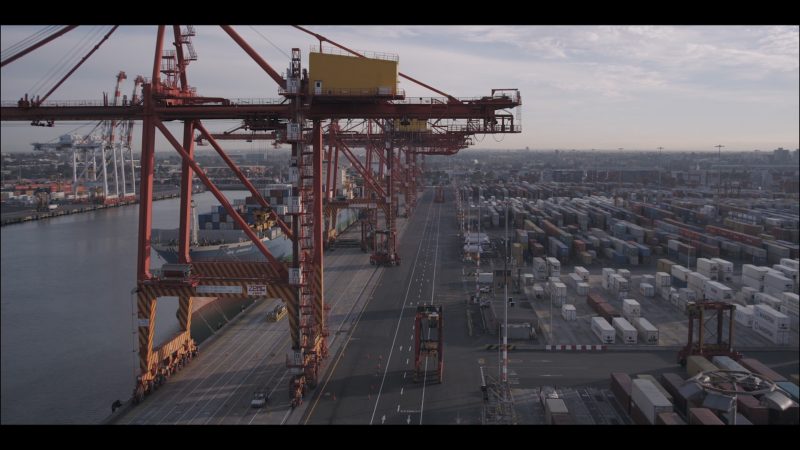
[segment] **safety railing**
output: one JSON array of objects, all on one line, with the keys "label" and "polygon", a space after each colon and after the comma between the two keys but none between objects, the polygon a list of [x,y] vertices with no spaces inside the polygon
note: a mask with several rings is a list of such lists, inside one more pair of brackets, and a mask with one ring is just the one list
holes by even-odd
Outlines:
[{"label": "safety railing", "polygon": [[320,92],[314,91],[313,96],[320,96],[345,97],[405,97],[405,92],[401,89],[393,89],[395,90],[380,88],[323,88],[318,91]]},{"label": "safety railing", "polygon": [[[313,53],[318,53],[336,55],[356,57],[356,55],[337,47],[322,46],[320,51],[320,45],[312,45],[309,50]],[[377,59],[398,62],[399,58],[397,54],[378,52],[355,50],[354,51],[370,59]]]}]

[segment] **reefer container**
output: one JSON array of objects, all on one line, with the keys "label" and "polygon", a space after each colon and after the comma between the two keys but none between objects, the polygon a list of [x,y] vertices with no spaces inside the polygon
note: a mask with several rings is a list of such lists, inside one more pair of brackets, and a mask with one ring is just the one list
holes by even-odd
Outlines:
[{"label": "reefer container", "polygon": [[641,316],[641,308],[639,302],[633,299],[624,299],[623,301],[622,308],[623,316],[629,319]]},{"label": "reefer container", "polygon": [[706,283],[704,291],[706,300],[723,302],[727,303],[731,303],[735,297],[732,289],[716,281],[710,281]]},{"label": "reefer container", "polygon": [[640,294],[644,296],[645,297],[654,297],[655,293],[655,289],[654,286],[648,283],[643,283],[639,285],[640,290]]},{"label": "reefer container", "polygon": [[623,343],[630,344],[637,344],[637,332],[636,328],[631,325],[625,318],[620,317],[616,317],[612,319],[612,324],[614,328],[620,336]]},{"label": "reefer container", "polygon": [[592,321],[591,328],[595,334],[603,343],[608,344],[615,344],[615,329],[602,317],[592,317]]},{"label": "reefer container", "polygon": [[563,399],[557,398],[549,398],[545,400],[545,419],[547,424],[553,424],[552,417],[555,415],[566,415],[569,413],[565,403]]},{"label": "reefer container", "polygon": [[637,378],[632,381],[631,398],[633,403],[639,408],[646,418],[649,424],[654,424],[657,414],[663,412],[672,412],[672,405],[668,400],[650,380]]},{"label": "reefer container", "polygon": [[653,325],[646,319],[642,317],[632,319],[632,323],[639,333],[640,341],[647,344],[658,344],[659,336],[659,332],[657,328]]},{"label": "reefer container", "polygon": [[759,304],[754,307],[755,316],[763,323],[779,330],[784,330],[788,331],[790,328],[790,322],[788,316],[780,312],[765,304]]}]

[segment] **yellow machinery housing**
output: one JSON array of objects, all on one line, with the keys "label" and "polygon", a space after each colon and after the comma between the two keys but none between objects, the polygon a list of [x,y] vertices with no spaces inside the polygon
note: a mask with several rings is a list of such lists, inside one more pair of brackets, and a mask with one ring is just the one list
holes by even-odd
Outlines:
[{"label": "yellow machinery housing", "polygon": [[403,125],[401,120],[395,119],[394,122],[394,127],[395,131],[404,132],[425,132],[429,131],[427,125],[427,121],[418,119],[409,119],[407,125]]},{"label": "yellow machinery housing", "polygon": [[375,59],[324,53],[312,52],[309,56],[309,94],[317,96],[393,96],[397,95],[398,76],[398,62],[393,60]]}]

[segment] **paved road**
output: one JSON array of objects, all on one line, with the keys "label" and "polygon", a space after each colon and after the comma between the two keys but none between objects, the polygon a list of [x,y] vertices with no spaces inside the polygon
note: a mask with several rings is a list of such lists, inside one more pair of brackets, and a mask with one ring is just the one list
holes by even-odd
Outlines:
[{"label": "paved road", "polygon": [[[285,318],[276,323],[266,322],[265,317],[278,300],[265,300],[257,303],[202,346],[199,357],[141,404],[129,410],[113,422],[124,424],[281,424],[287,422],[293,412],[288,401],[288,374],[285,364],[285,355],[290,349],[288,322]],[[326,301],[332,306],[329,313],[330,343],[332,354],[341,344],[340,335],[348,330],[384,269],[377,269],[368,264],[368,256],[356,248],[342,248],[326,253],[325,289]],[[271,398],[267,406],[259,410],[251,409],[250,404],[254,391],[267,390]],[[344,238],[356,237],[360,231],[354,228]],[[400,221],[399,232],[403,232],[405,220]]]},{"label": "paved road", "polygon": [[[450,201],[443,204],[433,203],[433,192],[429,191],[420,200],[417,210],[411,218],[400,251],[404,264],[385,272],[371,300],[319,393],[313,399],[301,423],[322,424],[386,424],[477,423],[480,415],[480,374],[475,354],[482,341],[467,335],[465,298],[462,290],[461,267],[454,204]],[[435,360],[427,359],[426,375],[421,382],[413,382],[414,357],[413,353],[414,319],[417,305],[426,303],[443,304],[444,323],[444,382],[439,385],[434,376]]]}]

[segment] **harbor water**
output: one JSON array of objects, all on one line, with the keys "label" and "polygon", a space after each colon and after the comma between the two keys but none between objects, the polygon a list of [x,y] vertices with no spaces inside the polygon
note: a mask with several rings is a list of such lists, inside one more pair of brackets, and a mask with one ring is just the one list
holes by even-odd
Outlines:
[{"label": "harbor water", "polygon": [[[136,244],[138,229],[138,204],[4,227],[0,231],[2,276],[0,304],[2,424],[97,424],[110,414],[112,401],[130,398],[138,365],[133,322],[135,307],[131,291],[135,286]],[[163,300],[158,303],[155,343],[160,343],[178,330],[176,316],[177,300]],[[153,228],[178,227],[179,198],[154,202]],[[210,192],[194,195],[198,212],[203,212],[218,203]],[[212,323],[195,323],[193,329],[201,340],[208,336],[225,320]],[[230,320],[241,305],[230,304],[216,306],[221,316]],[[245,191],[225,191],[229,201],[247,196]],[[164,261],[153,251],[152,266],[159,267]]]}]

